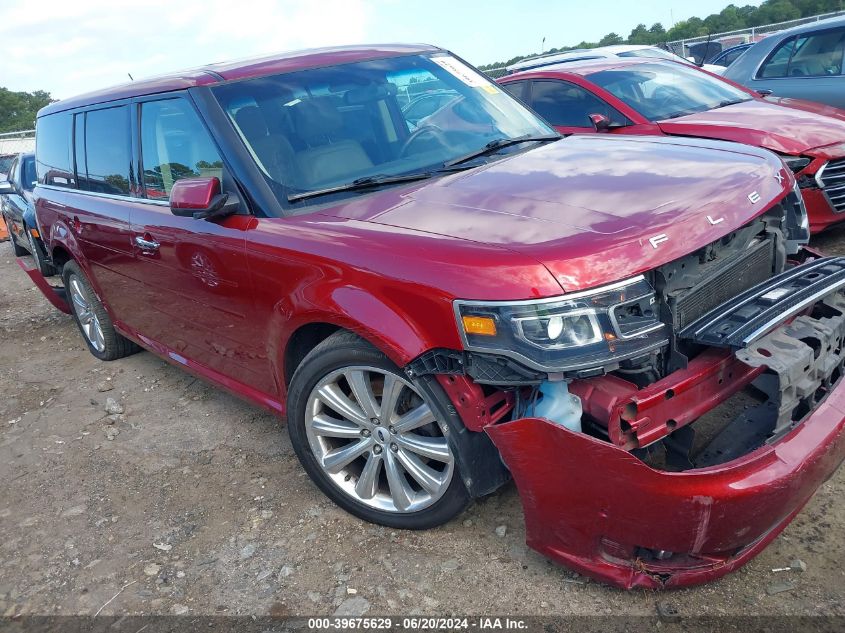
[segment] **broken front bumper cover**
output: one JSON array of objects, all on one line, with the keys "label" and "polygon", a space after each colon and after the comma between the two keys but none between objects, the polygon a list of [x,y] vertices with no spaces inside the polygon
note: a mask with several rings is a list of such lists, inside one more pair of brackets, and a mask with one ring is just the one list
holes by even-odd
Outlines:
[{"label": "broken front bumper cover", "polygon": [[[701,329],[707,337],[712,332],[723,333],[722,345],[739,347],[736,357],[753,368],[766,367],[777,386],[771,397],[778,404],[772,439],[748,453],[722,464],[677,472],[655,470],[623,448],[539,418],[524,418],[485,427],[514,478],[524,505],[528,544],[539,552],[582,573],[624,588],[659,588],[691,585],[713,580],[745,564],[776,537],[845,459],[845,385],[841,380],[843,358],[842,337],[845,330],[845,300],[839,292],[845,283],[845,258],[823,258],[795,268],[725,304],[718,315],[710,314],[698,323],[713,322],[715,327]],[[791,416],[802,401],[809,401],[809,409],[795,422]],[[804,314],[787,323],[791,317],[820,303],[817,319]],[[810,288],[807,292],[779,293],[783,287]],[[781,322],[772,324],[771,307],[781,311]],[[743,308],[754,312],[744,319],[735,318]]]}]

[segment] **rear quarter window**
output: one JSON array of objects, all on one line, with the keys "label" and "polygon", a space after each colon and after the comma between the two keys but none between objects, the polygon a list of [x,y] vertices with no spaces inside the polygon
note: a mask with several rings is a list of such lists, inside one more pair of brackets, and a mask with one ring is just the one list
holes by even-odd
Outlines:
[{"label": "rear quarter window", "polygon": [[36,132],[36,167],[39,184],[74,188],[76,184],[73,172],[71,155],[72,139],[72,115],[68,113],[59,113],[42,117],[37,121]]}]

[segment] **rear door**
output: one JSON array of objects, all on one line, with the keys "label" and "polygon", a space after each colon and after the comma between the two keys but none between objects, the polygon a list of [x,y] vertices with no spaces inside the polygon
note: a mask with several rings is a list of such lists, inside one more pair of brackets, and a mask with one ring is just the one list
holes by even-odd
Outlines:
[{"label": "rear door", "polygon": [[51,231],[58,225],[68,228],[82,256],[80,263],[117,323],[122,322],[132,306],[126,300],[131,294],[126,275],[132,261],[129,231],[129,210],[132,204],[131,161],[131,145],[128,122],[128,103],[118,103],[74,112],[67,111],[40,117],[37,124],[38,149],[36,163],[40,188],[49,189],[51,193],[38,199],[39,212],[49,216]]},{"label": "rear door", "polygon": [[141,285],[145,308],[139,316],[138,329],[178,362],[199,362],[206,368],[268,393],[274,389],[264,348],[250,321],[253,314],[252,292],[246,258],[246,233],[254,223],[253,216],[237,215],[210,221],[172,215],[169,205],[169,195],[174,182],[188,177],[218,177],[228,186],[220,153],[187,94],[172,94],[165,98],[160,97],[139,100],[134,104],[135,131],[140,157],[139,176],[143,200],[133,207],[131,222],[133,251],[136,264],[132,272]]}]

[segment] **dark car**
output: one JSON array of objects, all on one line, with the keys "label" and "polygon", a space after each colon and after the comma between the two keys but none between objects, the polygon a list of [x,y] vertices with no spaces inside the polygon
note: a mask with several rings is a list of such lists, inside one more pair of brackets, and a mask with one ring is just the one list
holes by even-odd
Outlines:
[{"label": "dark car", "polygon": [[[143,347],[180,367],[285,416],[293,448],[313,482],[339,506],[361,518],[396,528],[426,528],[444,523],[513,476],[523,500],[529,544],[554,559],[619,586],[678,586],[713,579],[745,563],[777,535],[845,458],[845,390],[839,381],[845,353],[845,258],[819,258],[803,248],[809,236],[806,213],[794,176],[776,155],[758,148],[713,140],[579,135],[563,138],[496,84],[449,52],[430,46],[383,45],[325,49],[222,64],[131,84],[51,104],[38,113],[36,210],[53,264],[60,268],[70,302],[62,302],[34,270],[29,274],[61,308],[72,311],[89,351],[102,360],[116,360]],[[402,115],[398,96],[405,86],[440,82],[459,95],[455,103],[414,126]],[[720,403],[744,415],[696,422]]]},{"label": "dark car", "polygon": [[845,108],[845,74],[843,70],[843,58],[845,54],[845,17],[837,17],[795,27],[768,36],[747,51],[724,71],[723,77],[757,91],[764,91],[778,96],[795,98],[818,102],[839,108]]},{"label": "dark car", "polygon": [[36,183],[35,153],[22,153],[13,158],[7,176],[7,181],[0,183],[0,212],[7,228],[16,256],[31,255],[35,260],[41,275],[50,276],[56,272],[52,265],[48,262],[44,245],[37,225],[33,197],[33,190]]},{"label": "dark car", "polygon": [[712,59],[709,63],[716,66],[721,66],[726,68],[736,61],[744,52],[753,47],[755,43],[751,42],[738,45],[728,48],[722,51]]}]

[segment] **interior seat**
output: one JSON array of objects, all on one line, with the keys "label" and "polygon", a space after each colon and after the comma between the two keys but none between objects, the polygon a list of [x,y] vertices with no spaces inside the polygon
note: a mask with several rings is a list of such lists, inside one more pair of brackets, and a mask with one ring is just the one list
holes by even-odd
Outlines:
[{"label": "interior seat", "polygon": [[289,141],[284,136],[277,134],[270,134],[262,112],[257,106],[246,106],[239,109],[234,115],[235,121],[262,165],[273,180],[284,183],[294,183],[298,178],[296,172],[296,164],[294,158],[294,151]]},{"label": "interior seat", "polygon": [[342,180],[349,175],[365,171],[374,165],[360,143],[349,138],[343,138],[344,122],[341,114],[336,107],[325,98],[315,98],[299,102],[293,106],[291,112],[296,133],[307,144],[307,149],[298,152],[295,157],[300,180],[298,184],[302,189],[312,188]]}]

